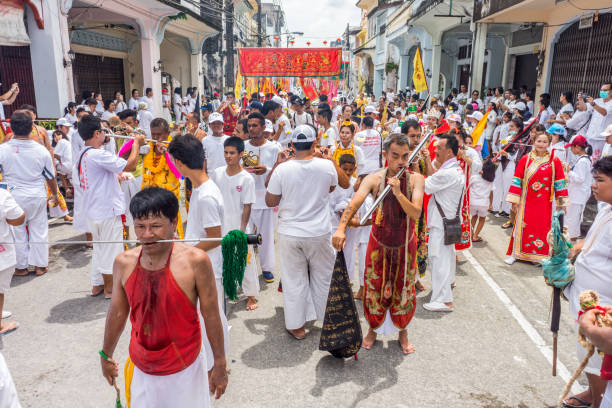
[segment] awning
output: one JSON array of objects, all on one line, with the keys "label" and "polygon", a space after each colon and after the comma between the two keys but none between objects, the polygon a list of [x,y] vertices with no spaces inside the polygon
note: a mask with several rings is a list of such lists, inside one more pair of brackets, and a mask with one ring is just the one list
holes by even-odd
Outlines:
[{"label": "awning", "polygon": [[24,8],[22,0],[0,0],[0,45],[5,46],[20,46],[29,45],[30,41],[26,29],[24,22]]}]

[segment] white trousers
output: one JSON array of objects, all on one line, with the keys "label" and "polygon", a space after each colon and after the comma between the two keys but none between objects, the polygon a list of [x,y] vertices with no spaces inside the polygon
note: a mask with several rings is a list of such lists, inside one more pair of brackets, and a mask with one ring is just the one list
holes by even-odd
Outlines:
[{"label": "white trousers", "polygon": [[19,401],[17,391],[11,375],[5,360],[2,354],[0,352],[0,407],[5,408],[21,408],[21,405]]},{"label": "white trousers", "polygon": [[247,264],[245,269],[244,276],[242,283],[242,289],[245,296],[255,296],[259,295],[260,289],[258,274],[257,264],[256,260],[252,246],[249,246],[248,251],[247,260]]},{"label": "white trousers", "polygon": [[275,224],[277,216],[273,209],[252,209],[250,221],[257,229],[257,233],[262,235],[262,244],[258,246],[258,253],[260,260],[260,264],[262,271],[272,272],[275,268],[275,247],[274,238]]},{"label": "white trousers", "polygon": [[311,237],[305,238],[279,234],[279,243],[280,267],[282,276],[285,323],[287,329],[292,330],[303,327],[306,321],[315,320],[323,321],[335,259],[335,252],[331,244],[330,233],[319,237]]},{"label": "white trousers", "polygon": [[509,214],[511,209],[511,205],[506,199],[514,175],[515,167],[515,163],[510,160],[504,171],[502,168],[501,163],[497,168],[495,176],[492,206],[494,211],[503,211]]},{"label": "white trousers", "polygon": [[453,301],[451,285],[455,279],[456,265],[456,253],[454,245],[444,245],[444,232],[442,228],[430,227],[429,231],[428,254],[432,278],[432,293],[430,302],[436,302],[445,303]]},{"label": "white trousers", "polygon": [[604,393],[602,401],[600,405],[600,408],[612,408],[612,381],[608,381],[608,382],[605,393]]},{"label": "white trousers", "polygon": [[580,236],[581,232],[580,228],[583,217],[583,212],[586,204],[578,204],[570,203],[566,210],[565,220],[565,224],[567,227],[570,238],[576,238]]},{"label": "white trousers", "polygon": [[355,255],[356,249],[361,232],[357,229],[353,228],[347,228],[346,233],[346,240],[345,247],[343,251],[344,256],[347,268],[348,277],[351,282],[354,280],[355,274]]},{"label": "white trousers", "polygon": [[174,374],[162,376],[150,375],[143,372],[134,365],[132,380],[130,386],[131,399],[130,408],[167,408],[171,407],[192,408],[203,408],[210,407],[210,400],[207,373],[205,369],[206,365],[206,355],[201,352],[197,359],[188,367],[181,371]]},{"label": "white trousers", "polygon": [[[103,244],[93,243],[92,265],[91,274],[91,282],[92,286],[99,286],[104,284],[102,275],[112,275],[113,264],[116,257],[125,250],[122,243],[110,244]],[[114,216],[103,220],[87,220],[88,228],[92,235],[94,241],[114,241],[123,239],[123,226],[120,216]]]},{"label": "white trousers", "polygon": [[360,242],[358,246],[359,268],[358,273],[360,286],[364,286],[365,265],[368,242],[364,242],[366,243]]},{"label": "white trousers", "polygon": [[[11,227],[13,232],[15,242],[44,242],[48,240],[47,199],[40,197],[23,197],[15,195],[14,198],[18,205],[22,208],[26,215],[25,222],[21,225]],[[37,267],[48,267],[48,245],[38,244],[15,244],[16,256],[16,268],[20,269],[24,269],[31,265]]]},{"label": "white trousers", "polygon": [[[227,361],[229,361],[229,325],[226,316],[224,306],[225,301],[224,296],[224,291],[222,283],[222,278],[216,278],[215,281],[217,292],[217,296],[218,304],[224,339],[224,349]],[[208,339],[205,322],[201,313],[199,313],[200,321],[202,332],[203,348],[206,355],[207,367],[207,371],[212,370],[214,363],[214,357],[210,343]],[[198,300],[197,306],[200,311],[200,304]]]},{"label": "white trousers", "polygon": [[133,219],[129,210],[130,200],[141,190],[142,182],[142,176],[138,176],[140,177],[131,178],[120,183],[121,188],[123,192],[125,204],[126,225],[130,227],[134,225]]}]

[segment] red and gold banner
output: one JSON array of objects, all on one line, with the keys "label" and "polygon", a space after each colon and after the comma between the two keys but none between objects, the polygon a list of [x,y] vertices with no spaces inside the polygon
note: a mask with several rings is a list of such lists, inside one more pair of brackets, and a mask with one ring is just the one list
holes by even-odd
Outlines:
[{"label": "red and gold banner", "polygon": [[271,77],[314,77],[339,75],[341,66],[341,48],[239,48],[238,52],[239,58],[240,73],[244,76]]}]

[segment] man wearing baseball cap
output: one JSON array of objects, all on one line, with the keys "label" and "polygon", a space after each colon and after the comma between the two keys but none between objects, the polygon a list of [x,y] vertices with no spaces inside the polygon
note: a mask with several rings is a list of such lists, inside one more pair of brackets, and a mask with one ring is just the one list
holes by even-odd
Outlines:
[{"label": "man wearing baseball cap", "polygon": [[315,157],[317,133],[314,127],[307,125],[298,125],[291,134],[291,143],[295,151],[295,157],[291,158],[288,151],[281,152],[269,178],[265,200],[268,207],[278,207],[278,244],[283,287],[283,298],[286,329],[294,338],[300,340],[306,337],[304,326],[307,321],[316,320],[323,321],[335,258],[335,252],[331,245],[331,220],[329,208],[329,194],[338,186],[338,173],[332,160]]},{"label": "man wearing baseball cap", "polygon": [[56,128],[66,135],[68,138],[70,140],[74,132],[74,128],[73,126],[68,119],[65,118],[61,118],[56,121]]},{"label": "man wearing baseball cap", "polygon": [[374,124],[372,128],[377,129],[380,124],[380,121],[376,118],[379,113],[376,109],[376,107],[372,105],[367,105],[366,107],[365,105],[363,112],[365,117],[372,117],[374,120]]},{"label": "man wearing baseball cap", "polygon": [[209,125],[212,133],[201,140],[205,151],[206,169],[207,174],[211,174],[217,168],[225,165],[224,150],[224,142],[230,136],[223,134],[224,124],[224,118],[222,114],[218,112],[212,112],[209,117]]}]

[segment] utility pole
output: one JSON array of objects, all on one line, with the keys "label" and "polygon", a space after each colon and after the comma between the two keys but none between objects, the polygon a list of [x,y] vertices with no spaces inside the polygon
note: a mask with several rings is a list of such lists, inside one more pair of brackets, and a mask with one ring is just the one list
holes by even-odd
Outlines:
[{"label": "utility pole", "polygon": [[226,56],[225,84],[227,88],[234,88],[234,32],[233,28],[234,22],[233,16],[234,5],[232,0],[225,0],[226,4],[225,11],[226,15],[225,22]]},{"label": "utility pole", "polygon": [[257,43],[258,47],[262,47],[263,34],[262,33],[262,18],[261,9],[262,5],[261,0],[257,0],[257,8],[258,6],[257,15]]},{"label": "utility pole", "polygon": [[[347,25],[345,33],[346,43],[347,55],[349,55],[349,60],[348,58],[349,65],[347,71],[346,69],[346,74],[347,88],[350,89],[351,81],[350,79],[351,75],[351,70],[350,63],[351,59],[352,59],[350,55],[351,51],[350,47],[349,24],[348,22]],[[342,59],[341,62],[342,64]]]}]

